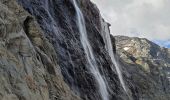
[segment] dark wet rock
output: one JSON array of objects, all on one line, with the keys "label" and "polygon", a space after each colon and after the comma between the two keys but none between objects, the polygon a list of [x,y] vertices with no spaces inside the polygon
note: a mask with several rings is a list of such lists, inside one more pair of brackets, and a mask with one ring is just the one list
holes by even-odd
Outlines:
[{"label": "dark wet rock", "polygon": [[[65,81],[74,92],[79,95],[82,99],[89,100],[94,100],[96,99],[100,100],[101,98],[96,81],[91,73],[86,66],[88,65],[82,45],[80,41],[80,34],[77,27],[76,23],[77,19],[76,18],[76,14],[74,6],[71,0],[30,0],[18,0],[19,4],[32,15],[35,17],[40,26],[44,32],[44,34],[47,38],[53,45],[57,54],[57,62],[61,69],[61,71]],[[109,92],[109,98],[112,100],[114,99],[119,100],[126,98],[125,100],[127,100],[127,97],[121,86],[118,78],[116,72],[111,70],[112,64],[109,56],[104,46],[105,46],[103,39],[101,35],[101,28],[100,15],[99,11],[95,5],[90,2],[90,0],[77,0],[78,4],[83,12],[85,19],[88,38],[92,47],[95,56],[100,72],[105,79],[107,83]]]}]

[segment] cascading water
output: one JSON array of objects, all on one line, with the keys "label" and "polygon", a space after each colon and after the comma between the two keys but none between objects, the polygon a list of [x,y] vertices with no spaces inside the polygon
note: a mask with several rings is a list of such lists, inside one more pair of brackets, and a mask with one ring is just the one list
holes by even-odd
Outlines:
[{"label": "cascading water", "polygon": [[103,38],[106,45],[106,47],[105,45],[106,49],[108,52],[111,58],[113,64],[115,65],[118,76],[121,84],[123,88],[127,95],[128,95],[128,90],[127,92],[126,86],[124,82],[120,68],[120,66],[118,62],[116,61],[115,56],[113,52],[113,49],[111,41],[109,28],[108,23],[104,22],[102,18],[102,21],[101,21],[103,28],[102,26],[103,30],[102,28],[103,32],[102,31],[103,35],[102,33],[103,37]]},{"label": "cascading water", "polygon": [[87,33],[85,23],[84,17],[80,9],[77,4],[76,0],[73,0],[74,6],[76,11],[77,17],[77,23],[80,34],[80,39],[83,46],[83,48],[85,52],[87,60],[89,64],[89,66],[88,67],[91,72],[94,76],[99,86],[99,90],[102,98],[104,100],[108,100],[108,93],[106,84],[103,78],[100,73],[98,68],[97,65],[92,49],[87,37]]}]

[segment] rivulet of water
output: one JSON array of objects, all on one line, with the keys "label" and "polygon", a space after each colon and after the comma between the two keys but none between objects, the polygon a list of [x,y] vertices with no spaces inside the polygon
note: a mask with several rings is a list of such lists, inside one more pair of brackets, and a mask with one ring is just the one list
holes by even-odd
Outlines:
[{"label": "rivulet of water", "polygon": [[112,62],[115,66],[118,76],[118,77],[123,88],[127,95],[128,95],[128,93],[125,83],[123,79],[122,73],[120,69],[121,66],[120,66],[119,62],[116,61],[115,54],[113,52],[113,48],[110,35],[110,31],[109,28],[108,23],[104,22],[102,18],[101,20],[102,26],[102,35],[105,43],[105,47],[109,54]]},{"label": "rivulet of water", "polygon": [[106,84],[102,76],[99,71],[98,66],[95,59],[92,48],[88,39],[87,34],[86,28],[85,21],[84,17],[80,9],[77,4],[76,0],[73,0],[73,3],[76,11],[77,23],[78,28],[80,33],[80,37],[81,43],[85,52],[86,56],[89,66],[87,66],[91,72],[94,76],[94,78],[95,78],[98,85],[99,91],[103,100],[108,100],[108,93]]}]

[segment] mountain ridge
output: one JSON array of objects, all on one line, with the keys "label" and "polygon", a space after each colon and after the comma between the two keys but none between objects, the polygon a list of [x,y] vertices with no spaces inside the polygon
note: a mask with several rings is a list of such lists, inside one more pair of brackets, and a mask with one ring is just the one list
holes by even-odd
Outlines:
[{"label": "mountain ridge", "polygon": [[[170,66],[169,57],[170,59],[169,53],[170,55],[169,49],[163,48],[162,48],[158,45],[148,40],[149,39],[135,37],[119,36],[115,36],[116,44],[116,50],[121,59],[125,62],[125,65],[122,65],[130,74],[132,78],[135,82],[136,87],[139,87],[138,92],[142,92],[140,96],[145,100],[168,100],[169,98],[168,93],[169,95],[169,72]],[[132,69],[131,66],[134,66]],[[151,94],[154,93],[154,96]]]}]

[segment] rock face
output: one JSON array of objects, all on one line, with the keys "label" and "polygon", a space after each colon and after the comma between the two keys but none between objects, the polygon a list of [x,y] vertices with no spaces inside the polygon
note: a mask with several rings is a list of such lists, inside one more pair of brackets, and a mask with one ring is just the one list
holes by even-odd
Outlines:
[{"label": "rock face", "polygon": [[[75,9],[72,0],[48,0],[50,1],[44,0],[18,0],[19,4],[23,6],[25,10],[27,10],[31,15],[35,16],[36,19],[44,32],[44,34],[53,46],[57,55],[57,62],[61,69],[61,71],[65,81],[73,91],[83,99],[88,100],[95,100],[96,98],[99,100],[102,98],[99,92],[97,84],[93,75],[88,69],[85,65],[88,65],[87,61],[82,45],[80,41],[80,34],[78,30],[78,26],[76,24],[77,19]],[[100,16],[99,12],[95,5],[88,0],[77,0],[78,4],[82,11],[85,19],[88,38],[93,50],[98,66],[100,72],[104,78],[107,83],[109,95],[109,97],[111,100],[115,99],[120,100],[124,99],[127,100],[127,97],[122,88],[120,84],[119,80],[115,71],[111,71],[112,64],[109,56],[104,46],[105,45],[103,39],[101,35],[101,31]]]},{"label": "rock face", "polygon": [[29,14],[21,7],[18,4],[15,0],[0,0],[0,100],[57,100],[82,100],[72,92],[69,87],[64,81],[60,71],[60,68],[56,61],[57,61],[57,57],[55,51],[53,47],[45,37],[42,31],[37,23],[31,15]]},{"label": "rock face", "polygon": [[116,50],[118,54],[122,60],[122,66],[124,63],[124,70],[128,73],[131,78],[131,83],[132,81],[134,82],[133,84],[136,88],[137,86],[137,92],[139,99],[144,100],[169,100],[170,98],[169,93],[170,93],[169,89],[170,89],[169,83],[170,85],[169,75],[170,77],[170,50],[166,48],[161,47],[148,40],[147,39],[134,37],[132,38],[124,36],[117,36],[115,37],[116,41]]},{"label": "rock face", "polygon": [[[76,25],[76,13],[73,4],[72,0],[0,0],[0,69],[0,100],[82,100],[80,99],[89,100],[101,100],[101,95],[98,89],[99,88],[93,75],[88,69],[85,65],[88,65],[82,45],[80,41],[80,34]],[[107,89],[109,93],[108,99],[112,100],[128,100],[127,96],[120,84],[116,71],[112,70],[113,65],[111,61],[107,51],[105,50],[103,38],[101,35],[101,28],[100,15],[97,7],[88,0],[77,0],[78,4],[83,12],[85,19],[88,36],[91,45],[94,52],[95,58],[97,62],[99,70],[102,76],[105,80],[107,84]]]}]

